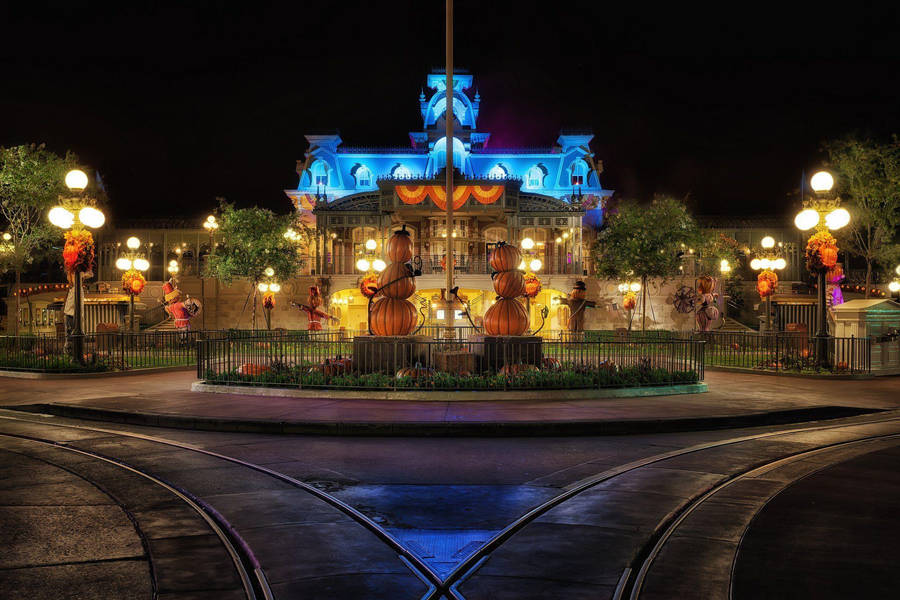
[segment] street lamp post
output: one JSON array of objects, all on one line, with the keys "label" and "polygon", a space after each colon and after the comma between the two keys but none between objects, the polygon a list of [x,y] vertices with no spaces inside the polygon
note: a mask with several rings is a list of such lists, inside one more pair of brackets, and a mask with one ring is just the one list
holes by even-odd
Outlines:
[{"label": "street lamp post", "polygon": [[[207,260],[207,262],[214,252],[214,235],[219,226],[215,216],[210,214],[203,223],[203,226],[207,231],[209,235],[209,250]],[[205,287],[205,278],[202,269],[200,273],[201,283],[201,289],[202,305],[206,308]],[[202,313],[202,326],[205,331],[206,329],[206,309]]]},{"label": "street lamp post", "polygon": [[[137,252],[140,246],[140,240],[136,237],[132,236],[126,241],[127,253],[116,260],[115,267],[123,272],[123,276],[133,271],[139,274],[143,277],[142,273],[149,269],[150,264],[142,254]],[[130,324],[129,331],[134,332],[134,305],[135,289],[131,287],[125,290],[129,295],[130,301]]]},{"label": "street lamp post", "polygon": [[[766,308],[766,334],[773,334],[771,314],[772,316],[771,297],[774,293],[777,282],[777,276],[774,272],[782,270],[787,266],[786,260],[775,251],[775,240],[770,236],[765,236],[760,243],[763,250],[761,257],[754,258],[750,263],[750,267],[755,271],[762,271],[761,276],[771,272],[774,282],[771,289],[767,289],[765,294]],[[759,282],[756,289],[761,290]]]},{"label": "street lamp post", "polygon": [[257,288],[259,292],[263,293],[263,305],[267,328],[267,330],[271,330],[271,312],[275,305],[274,294],[281,291],[281,285],[273,279],[275,270],[269,267],[264,272],[267,279],[268,280],[258,283]]},{"label": "street lamp post", "polygon": [[[64,230],[70,230],[74,233],[84,231],[85,227],[97,229],[105,223],[105,217],[103,213],[92,205],[92,200],[84,194],[88,184],[88,177],[83,171],[75,169],[68,172],[65,177],[65,184],[73,195],[61,199],[61,204],[50,209],[48,218],[52,224]],[[72,350],[75,360],[80,363],[84,362],[83,347],[83,335],[82,312],[83,307],[82,284],[83,265],[75,264],[73,269],[74,273],[74,295],[75,313],[73,318],[72,339],[73,337]],[[87,265],[88,269],[93,265]]]},{"label": "street lamp post", "polygon": [[[850,213],[845,209],[840,207],[840,198],[831,194],[834,183],[833,175],[826,171],[819,171],[812,176],[809,184],[815,194],[803,201],[803,209],[795,216],[795,224],[798,229],[805,231],[815,228],[817,235],[846,226],[850,220]],[[828,333],[826,323],[826,267],[820,264],[816,268],[817,282],[817,300],[818,308],[816,321],[817,361],[819,365],[825,365]]]}]

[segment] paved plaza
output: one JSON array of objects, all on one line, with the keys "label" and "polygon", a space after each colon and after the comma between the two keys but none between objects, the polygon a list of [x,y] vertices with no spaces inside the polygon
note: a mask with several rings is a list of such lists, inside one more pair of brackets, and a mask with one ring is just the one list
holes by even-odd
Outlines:
[{"label": "paved plaza", "polygon": [[[806,598],[889,597],[895,587],[900,484],[895,466],[900,455],[900,398],[897,379],[823,380],[708,372],[709,392],[703,394],[585,401],[415,402],[279,398],[190,392],[191,372],[54,381],[0,378],[0,523],[9,543],[0,561],[0,588],[13,597],[48,598],[433,598]],[[62,416],[69,405],[86,409],[127,411],[133,417],[164,414],[244,421],[248,428],[260,420],[309,421],[408,422],[401,435],[300,435],[158,427],[99,420],[101,412]],[[499,427],[486,436],[414,433],[420,423],[550,421],[568,418],[590,422],[597,432],[571,436],[513,435]],[[603,422],[634,424],[634,432],[603,436]],[[672,419],[670,432],[649,434],[643,424]],[[722,422],[695,420],[701,415],[734,418],[729,429]]]}]

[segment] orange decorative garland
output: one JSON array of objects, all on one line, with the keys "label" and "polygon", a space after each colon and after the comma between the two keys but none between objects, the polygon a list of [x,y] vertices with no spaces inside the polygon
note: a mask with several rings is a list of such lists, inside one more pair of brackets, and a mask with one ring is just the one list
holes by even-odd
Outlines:
[{"label": "orange decorative garland", "polygon": [[808,241],[806,248],[806,264],[809,271],[817,273],[821,271],[826,271],[832,268],[837,264],[838,254],[837,240],[827,230],[815,233]]},{"label": "orange decorative garland", "polygon": [[538,277],[532,271],[524,274],[525,292],[524,296],[531,298],[535,298],[542,288],[542,283]]},{"label": "orange decorative garland", "polygon": [[65,234],[65,243],[63,251],[63,255],[65,268],[68,273],[87,272],[92,270],[94,258],[94,242],[91,233],[87,230],[82,229],[77,231],[67,231]]},{"label": "orange decorative garland", "polygon": [[138,271],[134,269],[129,269],[122,275],[122,288],[125,293],[136,296],[142,292],[146,283],[144,276]]},{"label": "orange decorative garland", "polygon": [[637,300],[637,296],[635,292],[629,291],[624,294],[623,303],[623,307],[626,311],[630,311],[635,309]]}]

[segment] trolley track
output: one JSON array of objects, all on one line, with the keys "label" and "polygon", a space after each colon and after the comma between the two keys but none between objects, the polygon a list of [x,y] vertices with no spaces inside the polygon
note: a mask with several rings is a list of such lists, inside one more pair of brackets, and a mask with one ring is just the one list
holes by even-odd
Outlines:
[{"label": "trolley track", "polygon": [[[751,441],[793,434],[867,426],[900,421],[900,416],[885,414],[878,418],[826,425],[810,425],[783,430],[758,433],[702,443],[642,458],[616,467],[572,484],[562,493],[539,505],[513,521],[485,544],[464,558],[448,576],[442,579],[420,558],[401,544],[391,533],[345,502],[309,484],[269,468],[189,444],[145,434],[91,426],[57,423],[0,414],[0,419],[43,426],[51,426],[138,439],[198,453],[257,471],[306,491],[344,513],[371,532],[394,551],[414,574],[429,587],[422,600],[439,600],[443,598],[466,600],[458,588],[466,580],[478,571],[491,554],[517,533],[547,512],[597,485],[638,469],[681,456],[710,449],[735,445]],[[616,598],[633,587],[630,581],[621,581]],[[798,453],[803,454],[859,441],[841,442]],[[762,468],[772,462],[789,459],[792,455],[752,466],[750,471]]]}]

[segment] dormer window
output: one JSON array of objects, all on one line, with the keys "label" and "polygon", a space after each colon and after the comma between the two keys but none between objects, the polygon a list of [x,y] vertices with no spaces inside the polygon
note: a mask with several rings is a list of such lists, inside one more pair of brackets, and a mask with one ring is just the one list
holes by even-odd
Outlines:
[{"label": "dormer window", "polygon": [[576,160],[571,167],[571,185],[576,186],[580,186],[584,185],[588,169],[583,160]]},{"label": "dormer window", "polygon": [[370,187],[372,184],[372,174],[370,170],[365,166],[361,166],[357,168],[356,173],[357,187]]},{"label": "dormer window", "polygon": [[329,183],[329,178],[328,167],[323,161],[319,160],[314,163],[311,168],[313,183],[317,186],[327,187]]},{"label": "dormer window", "polygon": [[505,179],[507,176],[507,172],[505,168],[501,165],[497,164],[490,170],[488,174],[488,178],[493,179]]},{"label": "dormer window", "polygon": [[411,179],[412,175],[411,171],[404,165],[400,164],[393,169],[392,174],[395,179]]},{"label": "dormer window", "polygon": [[538,166],[536,165],[531,167],[526,174],[525,181],[526,188],[533,189],[540,188],[543,184],[544,174],[543,170]]}]

